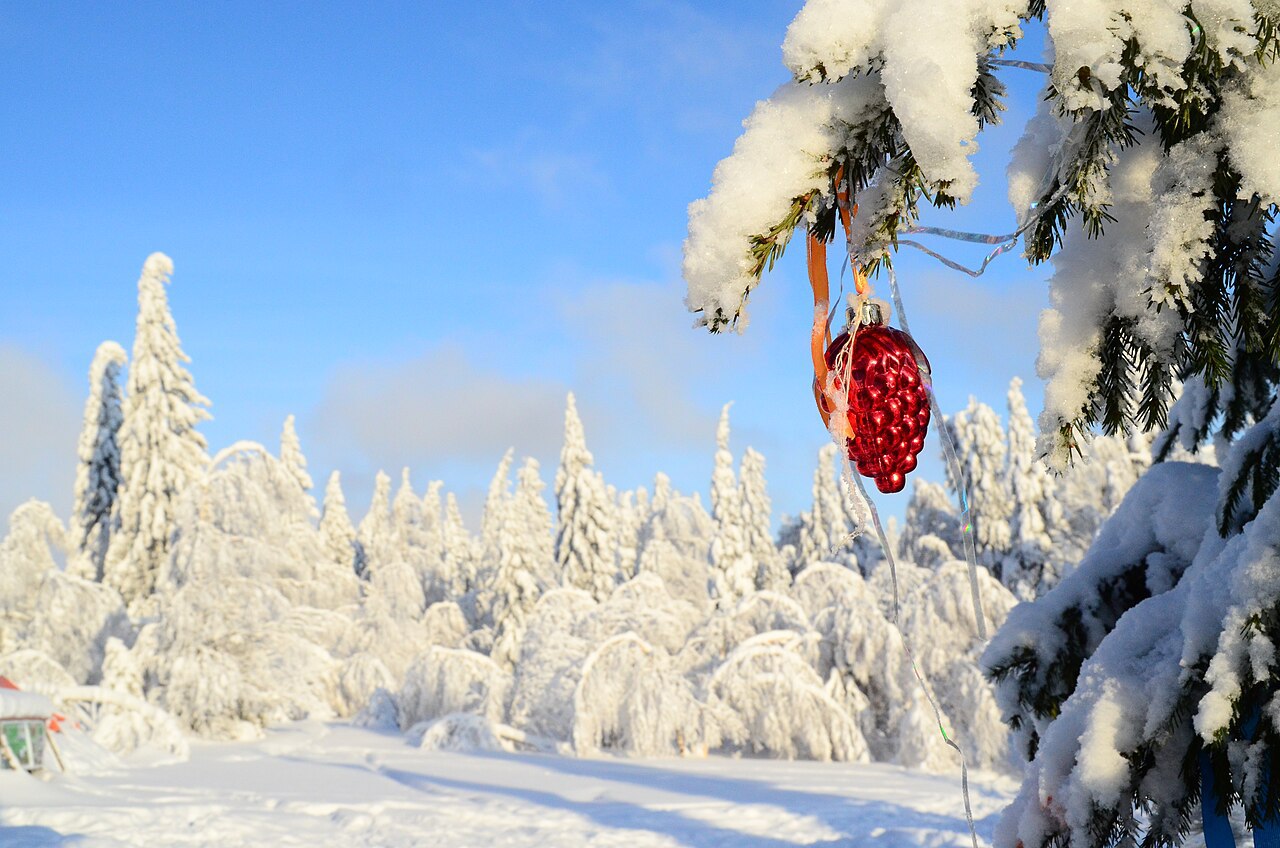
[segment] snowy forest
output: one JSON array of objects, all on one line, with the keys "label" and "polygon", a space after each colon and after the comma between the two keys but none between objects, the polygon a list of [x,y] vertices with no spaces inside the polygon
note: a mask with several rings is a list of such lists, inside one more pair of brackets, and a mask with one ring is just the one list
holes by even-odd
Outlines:
[{"label": "snowy forest", "polygon": [[[916,480],[902,526],[889,525],[908,616],[892,626],[890,575],[875,537],[859,534],[831,445],[816,456],[811,505],[775,524],[762,454],[731,452],[729,405],[708,440],[709,497],[678,492],[660,471],[649,488],[617,492],[598,472],[571,394],[566,403],[562,452],[550,489],[535,459],[499,458],[478,529],[464,526],[456,498],[437,480],[416,492],[405,468],[396,483],[380,472],[368,513],[352,519],[337,471],[318,489],[290,416],[275,447],[240,441],[211,456],[198,428],[210,403],[197,391],[165,297],[173,264],[159,253],[147,259],[138,286],[137,332],[130,358],[117,342],[103,342],[90,366],[73,513],[65,520],[44,503],[30,500],[14,512],[0,552],[0,668],[22,686],[47,691],[87,684],[118,694],[95,730],[97,741],[120,753],[146,744],[182,750],[186,732],[214,739],[250,738],[266,725],[307,717],[350,717],[367,726],[400,729],[425,745],[658,755],[730,754],[894,763],[943,770],[954,766],[900,647],[904,638],[914,645],[949,726],[970,743],[975,766],[1005,770],[1013,764],[993,687],[982,675],[954,486]],[[993,409],[975,401],[948,421],[970,486],[986,628],[994,631],[1018,601],[1034,599],[1058,583],[1151,462],[1150,445],[1141,439],[1100,438],[1090,444],[1090,461],[1057,480],[1034,461],[1034,427],[1016,378],[1008,391],[1007,428]]]},{"label": "snowy forest", "polygon": [[[412,468],[379,471],[368,511],[352,515],[339,473],[314,481],[291,415],[276,446],[240,440],[214,453],[200,431],[212,402],[199,392],[167,301],[174,264],[161,252],[144,260],[132,350],[106,340],[90,364],[71,515],[32,499],[15,510],[0,548],[0,672],[27,690],[95,702],[94,741],[111,751],[189,756],[194,739],[246,742],[300,719],[334,720],[418,751],[597,757],[843,761],[873,775],[960,771],[967,838],[1003,848],[1161,848],[1280,843],[1280,249],[1280,2],[1267,0],[806,0],[781,42],[788,80],[754,107],[703,197],[690,204],[681,270],[696,331],[746,333],[753,297],[786,251],[805,254],[812,298],[813,395],[832,442],[817,452],[808,504],[774,504],[761,452],[733,447],[730,396],[706,442],[707,493],[679,491],[656,469],[651,486],[620,490],[600,473],[572,393],[566,399],[559,466],[548,470],[510,450],[496,461],[478,527],[465,524],[456,494],[438,479],[417,490]],[[895,261],[910,247],[972,277],[1015,248],[1049,288],[1037,333],[1045,403],[1035,419],[1013,373],[1004,404],[940,410],[927,359],[911,337],[906,312],[931,306],[896,275]],[[976,197],[978,138],[1006,112],[1008,73],[1033,74],[1038,98],[1007,163],[1007,193],[1016,228],[1005,234],[959,232],[945,215]],[[970,773],[1009,785],[998,820],[975,817]],[[893,493],[909,471],[904,512],[882,523],[861,477]],[[919,241],[954,239],[991,250],[975,271]],[[924,480],[914,458],[926,429],[946,479]],[[850,287],[848,302],[830,298],[829,244]],[[1029,26],[1044,33],[1043,62],[1014,52]],[[898,341],[853,363],[867,338]],[[922,831],[905,844],[954,844]]]}]

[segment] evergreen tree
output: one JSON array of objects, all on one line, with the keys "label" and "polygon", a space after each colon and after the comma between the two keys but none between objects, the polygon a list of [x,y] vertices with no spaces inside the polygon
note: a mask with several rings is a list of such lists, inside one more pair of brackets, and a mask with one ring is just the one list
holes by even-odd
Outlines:
[{"label": "evergreen tree", "polygon": [[849,548],[851,525],[842,493],[837,481],[837,447],[833,444],[824,444],[818,455],[818,465],[814,473],[812,493],[813,501],[811,509],[801,515],[794,539],[795,551],[795,560],[791,567],[792,574],[797,573],[814,562],[840,562],[857,567],[856,555]]},{"label": "evergreen tree", "polygon": [[918,565],[928,568],[935,568],[955,559],[964,557],[960,523],[953,501],[943,486],[918,478],[913,484],[912,494],[905,511],[905,527],[901,543],[904,555]]},{"label": "evergreen tree", "polygon": [[960,479],[955,479],[955,470],[948,466],[948,482],[953,492],[966,491],[970,509],[970,520],[973,525],[974,543],[979,561],[1001,579],[1000,568],[1011,545],[1010,517],[1013,510],[1006,474],[1007,447],[1005,433],[993,409],[971,397],[967,410],[957,414],[948,422],[959,462]]},{"label": "evergreen tree", "polygon": [[491,584],[495,576],[498,560],[499,535],[506,520],[505,513],[510,508],[512,499],[510,472],[515,450],[509,447],[501,459],[489,484],[481,520],[479,571],[477,575],[478,584],[483,586]]},{"label": "evergreen tree", "polygon": [[623,492],[618,498],[615,510],[615,522],[617,565],[617,571],[623,581],[631,579],[638,573],[638,566],[642,531],[648,519],[649,505],[647,490],[642,486],[636,490]]},{"label": "evergreen tree", "polygon": [[84,419],[78,443],[78,459],[72,527],[75,535],[74,546],[80,555],[69,567],[77,576],[101,582],[112,531],[112,515],[121,481],[119,431],[123,421],[121,371],[127,362],[125,351],[117,342],[105,341],[98,347],[89,371],[90,392],[84,408]]},{"label": "evergreen tree", "polygon": [[390,502],[390,477],[381,470],[376,474],[374,492],[369,510],[359,525],[357,539],[362,556],[357,560],[357,574],[366,580],[380,567],[396,560],[395,543]]},{"label": "evergreen tree", "polygon": [[338,566],[353,570],[358,574],[364,573],[363,558],[358,548],[357,535],[349,516],[345,503],[345,499],[341,486],[340,473],[336,470],[331,473],[326,486],[319,528],[323,547],[331,562]]},{"label": "evergreen tree", "polygon": [[555,552],[563,586],[581,588],[598,600],[608,598],[617,583],[612,508],[602,477],[592,469],[593,458],[586,446],[582,424],[577,412],[574,396],[570,393],[567,400],[564,439],[555,484],[558,519]]},{"label": "evergreen tree", "polygon": [[443,481],[435,480],[429,482],[421,503],[422,524],[421,529],[421,536],[424,553],[421,563],[421,571],[420,575],[429,604],[446,599],[450,595],[451,585],[445,570],[445,555],[442,517],[443,505],[441,497]]},{"label": "evergreen tree", "polygon": [[510,471],[514,455],[514,449],[509,447],[501,459],[488,487],[481,524],[481,541],[486,550],[495,549],[499,529],[504,522],[504,508],[511,498]]},{"label": "evergreen tree", "polygon": [[739,501],[741,506],[746,547],[756,566],[754,581],[756,589],[780,590],[789,582],[789,576],[771,536],[772,503],[767,491],[764,456],[748,446],[741,460],[739,478]]},{"label": "evergreen tree", "polygon": [[445,564],[445,573],[449,578],[451,599],[458,600],[464,595],[473,591],[477,585],[477,558],[474,539],[466,528],[454,493],[448,492],[446,499],[442,529],[443,557]]},{"label": "evergreen tree", "polygon": [[310,512],[313,519],[319,515],[316,509],[314,497],[311,493],[314,483],[307,470],[307,463],[295,427],[295,418],[291,413],[286,419],[282,428],[280,443],[280,459],[305,495],[305,500],[310,506]]},{"label": "evergreen tree", "polygon": [[542,495],[545,485],[541,479],[537,461],[528,457],[519,472],[515,494],[501,516],[501,523],[497,530],[497,565],[494,583],[493,617],[495,633],[493,659],[504,667],[513,668],[519,656],[519,646],[532,611],[546,586],[540,578],[554,561],[552,542],[550,514]]},{"label": "evergreen tree", "polygon": [[428,516],[425,506],[430,497],[419,498],[412,487],[409,468],[402,469],[401,483],[392,502],[393,545],[396,559],[411,566],[427,593],[432,588],[441,555],[439,519],[439,483],[435,481],[435,512]]},{"label": "evergreen tree", "polygon": [[[799,227],[828,242],[838,233],[837,196],[845,189],[860,211],[848,243],[872,273],[891,263],[900,232],[916,224],[921,197],[942,209],[970,199],[978,176],[969,160],[979,134],[1004,110],[999,54],[1020,39],[1024,22],[1044,21],[1052,44],[1048,83],[1013,157],[1009,187],[1027,259],[1053,262],[1050,309],[1042,316],[1039,373],[1047,382],[1037,449],[1056,470],[1084,452],[1096,425],[1108,435],[1166,425],[1188,450],[1216,438],[1222,471],[1180,463],[1158,463],[1130,490],[1081,563],[1040,601],[1018,606],[985,656],[1007,714],[1025,738],[1030,763],[1023,792],[996,832],[996,847],[1180,845],[1198,806],[1209,835],[1234,804],[1263,841],[1271,839],[1280,810],[1280,723],[1275,710],[1274,646],[1280,639],[1280,602],[1273,557],[1280,540],[1280,404],[1280,265],[1272,242],[1280,187],[1274,147],[1280,123],[1280,10],[1272,0],[1155,4],[1133,0],[978,0],[961,4],[845,3],[808,0],[788,30],[782,54],[795,79],[757,107],[732,155],[718,167],[711,196],[692,205],[684,261],[689,306],[713,332],[742,324],[747,297]],[[986,511],[986,560],[1002,549],[1001,513]],[[1169,414],[1175,378],[1201,387]],[[975,524],[985,519],[977,490],[970,501]]]},{"label": "evergreen tree", "polygon": [[1008,391],[1009,424],[1008,435],[1008,468],[1007,475],[1012,503],[1012,514],[1010,518],[1011,545],[1002,568],[1003,583],[1016,595],[1028,600],[1042,594],[1057,581],[1057,566],[1054,556],[1054,537],[1060,538],[1063,522],[1062,508],[1056,496],[1054,482],[1042,464],[1035,460],[1035,435],[1034,426],[1021,391],[1021,380],[1015,376]]},{"label": "evergreen tree", "polygon": [[115,514],[119,523],[112,536],[104,569],[104,581],[118,590],[132,611],[136,609],[153,593],[160,570],[171,550],[176,504],[188,487],[203,473],[208,461],[205,438],[194,428],[208,417],[208,400],[197,392],[168,307],[165,287],[174,268],[170,259],[159,252],[147,258],[138,283],[139,310],[122,425],[119,433],[121,478]]},{"label": "evergreen tree", "polygon": [[285,419],[282,431],[280,443],[280,457],[282,461],[304,491],[310,491],[315,485],[307,471],[307,462],[302,450],[295,426],[295,416],[291,414]]},{"label": "evergreen tree", "polygon": [[716,434],[717,442],[710,493],[713,518],[717,525],[709,553],[712,570],[714,595],[722,606],[732,606],[742,597],[752,592],[755,588],[757,566],[748,549],[747,534],[744,524],[743,507],[739,485],[733,470],[733,456],[729,448],[729,409],[732,404],[726,404],[722,410]]}]

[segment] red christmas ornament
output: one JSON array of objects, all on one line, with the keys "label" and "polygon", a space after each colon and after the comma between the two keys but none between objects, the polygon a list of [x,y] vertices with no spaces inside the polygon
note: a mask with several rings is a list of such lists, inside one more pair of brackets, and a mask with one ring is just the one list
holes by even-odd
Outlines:
[{"label": "red christmas ornament", "polygon": [[[848,330],[835,337],[824,354],[836,397],[847,397],[847,453],[861,475],[874,479],[880,493],[897,493],[905,487],[905,475],[915,469],[930,421],[930,406],[927,384],[930,367],[927,359],[908,333],[886,326],[876,303],[864,305],[863,322],[857,327],[851,350]],[[836,409],[815,379],[814,391],[825,421]]]}]

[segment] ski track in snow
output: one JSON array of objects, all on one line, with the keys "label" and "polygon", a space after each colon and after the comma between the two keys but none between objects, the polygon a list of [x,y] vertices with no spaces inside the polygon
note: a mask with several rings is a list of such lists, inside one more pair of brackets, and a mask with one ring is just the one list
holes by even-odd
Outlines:
[{"label": "ski track in snow", "polygon": [[[572,758],[527,754],[426,752],[410,746],[403,736],[356,728],[346,724],[307,721],[271,730],[263,740],[245,743],[196,743],[188,762],[155,765],[133,764],[106,774],[55,776],[46,782],[22,774],[0,773],[0,844],[6,848],[154,846],[484,846],[667,848],[674,846],[728,846],[774,848],[797,845],[842,846],[960,846],[969,844],[957,778],[912,772],[892,766],[717,758],[637,760]],[[973,784],[973,801],[980,837],[988,841],[997,815],[1017,786],[1007,778],[980,775]]]}]

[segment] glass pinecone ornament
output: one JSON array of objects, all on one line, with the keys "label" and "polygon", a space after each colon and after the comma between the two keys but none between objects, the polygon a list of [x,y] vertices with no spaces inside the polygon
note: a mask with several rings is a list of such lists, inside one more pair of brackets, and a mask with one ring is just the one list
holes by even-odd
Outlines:
[{"label": "glass pinecone ornament", "polygon": [[[824,355],[836,392],[847,397],[848,433],[846,447],[849,459],[854,462],[859,473],[874,480],[881,493],[896,493],[904,488],[906,475],[916,468],[918,455],[923,448],[930,419],[930,406],[927,382],[930,371],[928,360],[909,334],[886,325],[878,304],[866,303],[851,347],[848,329],[835,337]],[[836,411],[815,382],[815,395],[827,416]]]}]

